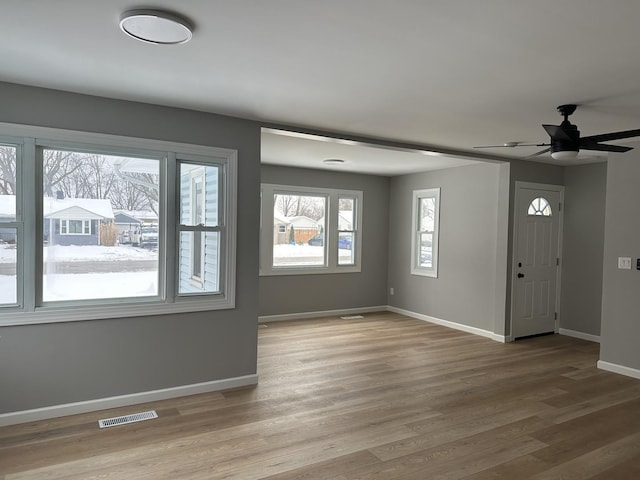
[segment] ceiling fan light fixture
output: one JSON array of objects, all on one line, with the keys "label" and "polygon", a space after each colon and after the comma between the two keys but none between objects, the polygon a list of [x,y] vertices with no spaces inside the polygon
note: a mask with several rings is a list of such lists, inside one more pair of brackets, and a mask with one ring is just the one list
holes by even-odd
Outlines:
[{"label": "ceiling fan light fixture", "polygon": [[323,160],[323,163],[327,165],[341,165],[347,162],[344,161],[346,160],[335,158],[331,158]]},{"label": "ceiling fan light fixture", "polygon": [[177,15],[159,10],[132,10],[124,12],[120,19],[120,28],[123,32],[131,37],[143,42],[159,45],[163,45],[182,44],[188,42],[192,37],[193,25],[185,19]]},{"label": "ceiling fan light fixture", "polygon": [[562,150],[560,151],[556,151],[551,153],[551,157],[556,160],[571,160],[576,158],[578,154],[578,150]]}]

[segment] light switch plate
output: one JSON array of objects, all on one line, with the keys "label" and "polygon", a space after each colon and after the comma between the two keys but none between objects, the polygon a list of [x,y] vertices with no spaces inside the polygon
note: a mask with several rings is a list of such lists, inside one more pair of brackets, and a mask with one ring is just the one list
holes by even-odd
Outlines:
[{"label": "light switch plate", "polygon": [[629,257],[618,257],[618,269],[629,269],[629,271],[632,267],[632,259]]}]

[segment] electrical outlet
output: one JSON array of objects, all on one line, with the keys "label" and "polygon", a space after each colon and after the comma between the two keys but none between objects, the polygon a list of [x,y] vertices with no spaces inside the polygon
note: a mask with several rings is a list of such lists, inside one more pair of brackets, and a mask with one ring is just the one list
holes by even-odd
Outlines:
[{"label": "electrical outlet", "polygon": [[618,269],[629,269],[629,271],[632,267],[632,259],[629,257],[618,257]]},{"label": "electrical outlet", "polygon": [[394,295],[395,292],[393,287],[392,286],[389,290],[390,295]]}]

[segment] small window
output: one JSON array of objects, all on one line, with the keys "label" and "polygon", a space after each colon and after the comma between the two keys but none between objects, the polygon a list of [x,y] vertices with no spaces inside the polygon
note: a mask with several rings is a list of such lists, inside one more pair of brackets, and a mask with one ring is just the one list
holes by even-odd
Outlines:
[{"label": "small window", "polygon": [[221,292],[220,271],[221,240],[226,229],[221,213],[220,188],[221,165],[203,164],[179,159],[180,236],[179,241],[179,295],[209,294]]},{"label": "small window", "polygon": [[356,228],[357,224],[355,216],[356,212],[356,197],[339,196],[338,201],[338,265],[355,265],[355,260],[353,244],[356,238]]},{"label": "small window", "polygon": [[529,206],[528,211],[528,215],[533,216],[552,216],[552,212],[551,207],[549,203],[544,197],[538,197],[533,199]]},{"label": "small window", "polygon": [[91,235],[91,222],[88,220],[66,220],[61,220],[60,231],[60,235]]},{"label": "small window", "polygon": [[440,188],[419,190],[413,192],[412,246],[412,260],[411,273],[417,275],[437,277],[438,243],[439,215],[439,206]]}]

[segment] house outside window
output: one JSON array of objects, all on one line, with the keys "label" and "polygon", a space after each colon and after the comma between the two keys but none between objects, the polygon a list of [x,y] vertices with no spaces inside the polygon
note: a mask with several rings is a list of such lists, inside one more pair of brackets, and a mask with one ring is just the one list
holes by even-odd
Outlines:
[{"label": "house outside window", "polygon": [[413,192],[412,223],[411,247],[412,255],[411,274],[438,278],[438,246],[439,226],[440,188],[429,189],[417,190]]},{"label": "house outside window", "polygon": [[326,273],[347,273],[360,271],[362,240],[362,192],[322,188],[262,184],[261,267],[261,275],[321,274]]},{"label": "house outside window", "polygon": [[109,318],[232,308],[235,304],[235,222],[237,153],[232,150],[167,142],[64,131],[36,127],[4,126],[25,134],[0,137],[0,321],[0,325]]}]

